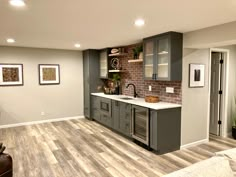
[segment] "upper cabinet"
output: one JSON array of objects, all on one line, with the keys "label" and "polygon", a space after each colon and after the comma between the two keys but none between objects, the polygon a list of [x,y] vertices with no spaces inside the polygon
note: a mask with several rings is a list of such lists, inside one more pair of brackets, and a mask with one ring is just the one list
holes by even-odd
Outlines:
[{"label": "upper cabinet", "polygon": [[100,53],[100,78],[107,79],[108,77],[108,63],[107,50],[105,49],[106,50],[101,50]]},{"label": "upper cabinet", "polygon": [[149,80],[154,80],[177,81],[181,81],[182,79],[182,63],[183,37],[182,33],[173,32],[170,32],[166,33],[144,39],[143,43],[144,47],[144,63],[143,61],[144,69],[144,79]]}]

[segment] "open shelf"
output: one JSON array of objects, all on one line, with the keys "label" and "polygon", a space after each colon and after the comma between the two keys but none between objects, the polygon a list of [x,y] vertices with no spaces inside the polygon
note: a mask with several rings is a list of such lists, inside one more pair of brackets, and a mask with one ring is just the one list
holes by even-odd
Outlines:
[{"label": "open shelf", "polygon": [[126,53],[116,53],[112,54],[107,55],[109,56],[126,56],[128,54]]},{"label": "open shelf", "polygon": [[157,54],[161,55],[165,55],[169,53],[166,51],[162,51]]},{"label": "open shelf", "polygon": [[143,59],[132,59],[127,61],[130,63],[139,62],[143,62]]},{"label": "open shelf", "polygon": [[110,73],[117,73],[122,72],[126,72],[126,70],[109,70]]},{"label": "open shelf", "polygon": [[153,67],[153,64],[146,64],[145,67]]},{"label": "open shelf", "polygon": [[168,63],[160,63],[162,64],[158,64],[158,66],[168,66]]},{"label": "open shelf", "polygon": [[155,54],[147,54],[144,56],[153,56]]}]

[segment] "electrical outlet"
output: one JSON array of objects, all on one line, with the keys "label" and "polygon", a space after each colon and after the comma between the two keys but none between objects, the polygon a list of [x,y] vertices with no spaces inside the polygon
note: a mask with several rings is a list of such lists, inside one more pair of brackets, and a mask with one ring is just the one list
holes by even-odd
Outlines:
[{"label": "electrical outlet", "polygon": [[46,113],[42,111],[41,114],[41,116],[44,116],[45,114]]},{"label": "electrical outlet", "polygon": [[172,87],[166,87],[166,93],[174,93],[174,88]]},{"label": "electrical outlet", "polygon": [[152,86],[150,84],[148,87],[149,92],[150,91],[152,91]]}]

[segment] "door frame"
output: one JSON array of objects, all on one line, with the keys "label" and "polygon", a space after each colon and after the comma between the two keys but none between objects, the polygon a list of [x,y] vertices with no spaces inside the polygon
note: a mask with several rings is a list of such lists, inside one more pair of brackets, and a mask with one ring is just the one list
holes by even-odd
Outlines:
[{"label": "door frame", "polygon": [[221,108],[221,117],[222,125],[220,129],[220,136],[225,137],[227,137],[227,120],[228,112],[227,114],[228,104],[228,85],[229,67],[229,62],[230,50],[226,49],[216,48],[210,48],[210,52],[209,71],[209,78],[208,82],[209,86],[208,95],[208,111],[207,130],[207,137],[209,140],[210,129],[209,131],[210,119],[210,103],[211,85],[211,66],[212,56],[212,52],[219,52],[224,54],[224,60],[223,71],[222,75],[223,81],[222,86],[223,90]]}]

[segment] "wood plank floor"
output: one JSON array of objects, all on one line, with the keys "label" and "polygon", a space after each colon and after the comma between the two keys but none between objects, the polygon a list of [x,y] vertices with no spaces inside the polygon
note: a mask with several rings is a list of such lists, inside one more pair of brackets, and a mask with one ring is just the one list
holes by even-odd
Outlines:
[{"label": "wood plank floor", "polygon": [[142,148],[130,141],[95,122],[83,119],[58,122],[4,129],[0,129],[0,142],[3,142],[7,147],[7,152],[11,154],[14,160],[14,177],[101,177],[110,177],[114,176],[121,177],[157,177],[172,172],[213,156],[215,152],[236,147],[236,141],[231,139],[212,136],[209,143],[204,144],[186,149],[162,155],[157,155]]}]

